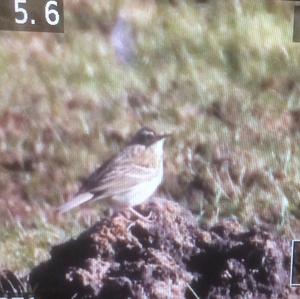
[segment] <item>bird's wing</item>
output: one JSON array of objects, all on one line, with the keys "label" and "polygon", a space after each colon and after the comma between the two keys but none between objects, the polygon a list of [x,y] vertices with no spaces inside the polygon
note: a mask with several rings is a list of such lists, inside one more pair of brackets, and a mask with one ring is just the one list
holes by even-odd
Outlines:
[{"label": "bird's wing", "polygon": [[113,159],[113,158],[109,160],[108,160],[103,163],[101,167],[97,168],[84,182],[81,187],[78,193],[70,200],[62,205],[57,209],[59,214],[61,214],[65,213],[82,204],[94,198],[94,193],[89,192],[90,189],[94,188],[101,179],[104,173],[106,172],[109,165]]},{"label": "bird's wing", "polygon": [[108,172],[114,162],[112,162],[116,159],[114,157],[106,161],[99,167],[88,177],[84,180],[77,194],[81,194],[82,193],[87,192],[97,186],[105,174],[107,172]]},{"label": "bird's wing", "polygon": [[97,198],[100,195],[105,194],[107,197],[127,192],[141,183],[151,180],[155,174],[155,170],[146,168],[142,166],[138,166],[131,163],[129,163],[128,166],[124,165],[119,165],[109,172],[105,174],[105,175],[102,179],[100,184],[91,189],[89,192],[97,194]]},{"label": "bird's wing", "polygon": [[151,179],[156,176],[158,168],[146,166],[144,162],[141,158],[145,152],[145,148],[142,146],[136,146],[133,151],[132,148],[128,147],[114,158],[109,161],[99,169],[94,172],[85,182],[81,189],[85,192],[89,192],[97,194],[97,198],[108,197],[125,192],[141,183]]}]

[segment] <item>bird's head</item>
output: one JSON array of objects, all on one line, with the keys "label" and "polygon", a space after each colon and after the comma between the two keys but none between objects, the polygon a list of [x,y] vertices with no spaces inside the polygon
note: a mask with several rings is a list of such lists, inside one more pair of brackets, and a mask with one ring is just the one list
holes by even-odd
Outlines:
[{"label": "bird's head", "polygon": [[150,146],[153,144],[170,136],[170,134],[158,134],[153,130],[149,128],[145,127],[143,127],[134,135],[130,142],[130,145],[139,144],[139,145]]}]

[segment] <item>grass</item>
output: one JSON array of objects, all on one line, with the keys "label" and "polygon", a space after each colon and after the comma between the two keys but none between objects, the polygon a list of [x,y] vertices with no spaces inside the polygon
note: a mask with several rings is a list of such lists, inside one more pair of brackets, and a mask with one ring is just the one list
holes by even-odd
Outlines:
[{"label": "grass", "polygon": [[[126,138],[143,124],[160,130],[173,132],[174,136],[166,146],[166,171],[164,187],[174,198],[190,208],[204,223],[213,223],[221,218],[235,215],[243,224],[267,223],[289,237],[299,234],[300,155],[299,151],[300,107],[299,103],[300,53],[299,46],[292,42],[293,3],[281,1],[211,1],[205,4],[197,4],[193,1],[146,1],[130,1],[97,2],[86,0],[84,8],[79,0],[65,3],[65,34],[6,32],[1,33],[0,60],[0,168],[1,266],[24,272],[47,257],[50,246],[80,232],[97,218],[97,211],[90,208],[67,215],[63,220],[53,217],[53,209],[73,194],[80,184],[80,180],[111,154],[122,146]],[[112,45],[112,30],[119,16],[123,18],[133,37],[133,53],[127,64],[121,62]]]}]

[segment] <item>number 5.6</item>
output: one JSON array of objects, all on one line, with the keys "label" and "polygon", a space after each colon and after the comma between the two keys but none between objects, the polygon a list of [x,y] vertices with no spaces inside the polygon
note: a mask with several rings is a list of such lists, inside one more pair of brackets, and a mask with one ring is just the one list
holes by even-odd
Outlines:
[{"label": "number 5.6", "polygon": [[[54,8],[58,6],[58,5],[57,1],[53,0],[49,0],[51,1],[47,1],[47,2],[44,9],[45,17],[46,21],[48,24],[53,26],[58,24],[60,20],[60,16],[57,10]],[[28,20],[28,13],[24,6],[22,8],[21,5],[26,4],[27,0],[14,0],[15,6],[15,13],[19,16],[15,18],[15,22],[18,24],[25,24]]]}]

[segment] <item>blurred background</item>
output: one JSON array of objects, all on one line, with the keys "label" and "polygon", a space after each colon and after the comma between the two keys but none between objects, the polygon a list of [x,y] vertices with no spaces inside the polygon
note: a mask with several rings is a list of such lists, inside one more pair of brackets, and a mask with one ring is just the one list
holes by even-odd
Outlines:
[{"label": "blurred background", "polygon": [[101,204],[86,206],[68,214],[62,219],[54,217],[53,210],[76,192],[81,180],[124,144],[125,140],[142,126],[149,126],[156,130],[173,133],[173,137],[165,146],[165,178],[161,192],[192,210],[202,224],[212,224],[224,217],[235,217],[244,225],[264,224],[291,238],[299,237],[300,203],[300,82],[300,45],[293,42],[293,3],[279,0],[178,1],[122,0],[117,1],[65,0],[65,34],[14,32],[2,31],[0,38],[0,267],[23,271],[45,259],[51,246],[77,234],[101,216]]}]

